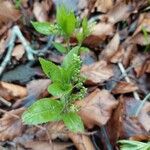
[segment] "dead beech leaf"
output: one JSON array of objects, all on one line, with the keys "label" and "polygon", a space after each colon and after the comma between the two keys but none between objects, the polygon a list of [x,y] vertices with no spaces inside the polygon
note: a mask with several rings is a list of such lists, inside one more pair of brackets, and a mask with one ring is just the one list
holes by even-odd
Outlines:
[{"label": "dead beech leaf", "polygon": [[104,12],[105,13],[112,8],[113,4],[113,1],[111,0],[106,0],[108,1],[104,0],[97,0],[94,6],[94,8],[97,8],[97,11]]},{"label": "dead beech leaf", "polygon": [[43,5],[39,2],[34,2],[33,10],[33,14],[34,14],[37,21],[42,21],[40,22],[44,21],[47,21],[48,18],[47,13]]},{"label": "dead beech leaf", "polygon": [[82,134],[69,133],[68,135],[73,142],[77,149],[80,150],[94,150],[95,149],[92,143],[92,142],[89,137]]},{"label": "dead beech leaf", "polygon": [[116,33],[110,42],[103,51],[102,54],[102,58],[105,58],[106,60],[110,60],[116,53],[118,50],[120,42],[120,37],[118,33]]},{"label": "dead beech leaf", "polygon": [[116,110],[115,110],[107,124],[107,134],[108,134],[112,145],[115,145],[116,143],[119,139],[130,138],[135,136],[144,135],[142,136],[147,136],[148,134],[141,123],[139,121],[136,117],[130,117],[136,112],[133,112],[137,109],[137,105],[136,100],[132,100],[134,105],[129,105],[130,101],[129,98],[121,96],[119,99],[119,104]]},{"label": "dead beech leaf", "polygon": [[14,5],[9,1],[7,0],[3,1],[5,0],[1,0],[0,5],[0,26],[3,22],[4,23],[11,21],[15,21],[18,20],[20,16],[20,12],[16,9],[15,9]]},{"label": "dead beech leaf", "polygon": [[25,148],[31,149],[34,150],[43,150],[41,149],[46,150],[66,150],[67,148],[68,147],[73,145],[70,143],[63,143],[65,142],[61,143],[58,143],[54,142],[50,144],[49,142],[45,141],[32,141],[24,143]]},{"label": "dead beech leaf", "polygon": [[88,37],[87,38],[84,42],[85,44],[91,46],[91,47],[98,46],[101,42],[105,40],[107,36],[109,36],[113,35],[114,29],[112,24],[108,23],[105,23],[101,22],[99,23],[94,26],[93,27],[91,30],[92,32],[90,36]]},{"label": "dead beech leaf", "polygon": [[144,127],[149,133],[150,131],[150,113],[149,115],[150,111],[150,102],[149,102],[145,103],[145,104],[140,113],[138,117],[139,119],[139,120]]},{"label": "dead beech leaf", "polygon": [[93,92],[82,101],[78,101],[77,104],[79,106],[81,106],[81,108],[79,112],[79,114],[87,127],[90,128],[91,128],[95,125],[101,126],[106,124],[109,119],[110,119],[112,112],[117,106],[118,103],[112,95],[106,90],[101,90],[97,89]]},{"label": "dead beech leaf", "polygon": [[1,80],[0,85],[0,96],[6,99],[7,100],[16,100],[16,98],[22,98],[26,96],[27,94],[27,89],[24,87],[17,85],[9,83],[3,82]]},{"label": "dead beech leaf", "polygon": [[19,61],[23,56],[25,52],[25,50],[23,46],[23,45],[20,44],[16,46],[13,51],[12,56],[16,58],[16,60],[18,60]]},{"label": "dead beech leaf", "polygon": [[6,114],[0,119],[0,141],[12,140],[13,139],[16,137],[21,135],[23,130],[23,125],[20,118],[13,117],[13,115],[15,115],[19,116],[23,113],[24,109],[25,108],[22,108],[18,109],[10,111]]},{"label": "dead beech leaf", "polygon": [[141,77],[146,71],[147,67],[145,64],[146,64],[146,54],[141,54],[139,53],[137,54],[133,57],[132,62],[131,62],[137,77]]},{"label": "dead beech leaf", "polygon": [[119,1],[119,2],[115,4],[113,8],[108,12],[106,16],[107,16],[109,22],[114,24],[122,20],[125,20],[130,14],[133,10],[131,3],[127,4],[126,5],[125,1]]},{"label": "dead beech leaf", "polygon": [[87,81],[88,80],[93,83],[102,83],[107,80],[111,77],[113,76],[113,69],[112,65],[108,65],[107,62],[102,60],[102,61],[97,62],[90,65],[83,66],[81,70],[81,73],[87,77]]},{"label": "dead beech leaf", "polygon": [[134,83],[130,83],[122,81],[121,82],[120,81],[112,91],[113,94],[123,94],[132,92],[138,90],[138,88]]}]

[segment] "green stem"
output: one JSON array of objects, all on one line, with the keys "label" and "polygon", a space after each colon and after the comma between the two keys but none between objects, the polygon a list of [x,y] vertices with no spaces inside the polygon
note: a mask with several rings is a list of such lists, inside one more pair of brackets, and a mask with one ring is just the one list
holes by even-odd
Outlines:
[{"label": "green stem", "polygon": [[143,107],[145,103],[150,97],[150,93],[146,95],[146,96],[141,103],[137,110],[135,114],[136,117],[140,114],[141,110]]}]

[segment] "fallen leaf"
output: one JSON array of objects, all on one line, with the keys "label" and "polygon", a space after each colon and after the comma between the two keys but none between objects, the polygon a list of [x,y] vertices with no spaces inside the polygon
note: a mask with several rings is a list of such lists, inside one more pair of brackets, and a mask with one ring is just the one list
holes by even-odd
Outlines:
[{"label": "fallen leaf", "polygon": [[149,102],[145,103],[145,104],[142,109],[138,117],[139,119],[139,120],[144,127],[149,133],[150,131],[150,113],[149,115],[150,111],[150,102]]},{"label": "fallen leaf", "polygon": [[35,16],[36,20],[42,22],[43,21],[47,21],[48,18],[47,13],[45,9],[41,3],[36,1],[35,3],[34,1],[33,9],[33,13]]},{"label": "fallen leaf", "polygon": [[105,20],[107,19],[108,21],[109,22],[113,24],[117,23],[117,22],[125,20],[130,14],[133,10],[133,7],[131,3],[127,4],[126,5],[125,1],[119,1],[119,2],[115,4],[111,10],[105,15],[101,17],[100,18],[100,19]]},{"label": "fallen leaf", "polygon": [[70,143],[63,143],[65,142],[61,143],[58,143],[54,142],[50,144],[49,142],[43,141],[29,141],[31,142],[27,142],[24,144],[25,148],[26,148],[34,150],[43,150],[41,149],[46,150],[66,150],[67,148],[68,147],[73,145]]},{"label": "fallen leaf", "polygon": [[81,107],[79,114],[84,122],[84,123],[88,128],[92,128],[95,125],[101,126],[106,124],[109,119],[110,119],[112,112],[117,106],[118,103],[112,95],[106,90],[101,90],[97,89],[93,92],[82,101],[78,101],[77,104],[77,105]]},{"label": "fallen leaf", "polygon": [[109,61],[110,61],[111,58],[116,56],[113,55],[116,55],[117,52],[119,47],[120,41],[120,37],[118,33],[116,33],[110,42],[103,51],[101,55],[101,58],[105,59]]},{"label": "fallen leaf", "polygon": [[85,39],[84,44],[89,45],[87,46],[93,47],[97,46],[106,39],[107,36],[112,36],[114,31],[114,28],[112,24],[108,23],[101,22],[97,24],[92,27],[91,31],[91,35]]},{"label": "fallen leaf", "polygon": [[107,62],[102,60],[102,61],[97,62],[90,65],[86,65],[82,67],[81,72],[85,77],[86,75],[87,80],[88,80],[93,83],[102,83],[107,80],[113,76],[113,69],[112,65],[108,65]]},{"label": "fallen leaf", "polygon": [[94,150],[95,149],[93,144],[89,137],[82,134],[69,133],[68,135],[73,142],[77,149],[80,150]]},{"label": "fallen leaf", "polygon": [[27,94],[27,89],[24,87],[14,84],[3,82],[1,80],[0,85],[0,96],[6,99],[7,100],[14,100],[25,97]]},{"label": "fallen leaf", "polygon": [[12,56],[16,58],[15,59],[19,61],[23,56],[25,52],[25,50],[23,46],[23,45],[20,44],[16,46],[15,47],[13,51]]},{"label": "fallen leaf", "polygon": [[20,118],[15,117],[13,116],[18,116],[18,117],[23,113],[24,109],[25,108],[21,108],[19,109],[18,109],[7,112],[8,113],[4,115],[0,120],[0,141],[3,141],[12,140],[16,137],[21,135],[23,131],[23,127],[24,127],[22,123]]},{"label": "fallen leaf", "polygon": [[134,91],[138,90],[137,84],[136,86],[135,84],[130,82],[130,83],[122,81],[120,81],[112,91],[113,94],[121,94],[130,93]]},{"label": "fallen leaf", "polygon": [[113,4],[113,1],[111,0],[106,0],[108,1],[102,0],[97,0],[94,6],[94,10],[96,7],[97,11],[105,13],[112,8]]},{"label": "fallen leaf", "polygon": [[147,136],[148,134],[142,125],[136,117],[130,117],[136,112],[134,112],[137,108],[136,102],[132,99],[133,103],[131,104],[135,104],[133,108],[133,105],[129,105],[129,99],[126,97],[121,96],[119,99],[119,104],[117,108],[112,115],[111,119],[108,121],[107,128],[107,133],[110,139],[112,145],[115,145],[118,140],[121,139],[130,138],[135,136],[139,136],[140,135]]}]

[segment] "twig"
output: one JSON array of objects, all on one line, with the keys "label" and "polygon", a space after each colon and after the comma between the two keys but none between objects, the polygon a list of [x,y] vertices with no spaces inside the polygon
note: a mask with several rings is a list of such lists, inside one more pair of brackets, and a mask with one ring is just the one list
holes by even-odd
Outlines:
[{"label": "twig", "polygon": [[[121,62],[118,62],[118,65],[120,70],[124,76],[126,81],[129,83],[131,82],[129,77],[128,76],[124,67]],[[134,97],[136,100],[140,100],[140,98],[137,92],[135,90],[133,93]]]},{"label": "twig", "polygon": [[9,107],[11,106],[11,103],[6,100],[2,97],[0,95],[0,101],[5,105]]},{"label": "twig", "polygon": [[150,93],[146,95],[146,96],[142,101],[135,114],[136,117],[138,117],[139,113],[140,115],[141,110],[143,107],[145,103],[150,97]]}]

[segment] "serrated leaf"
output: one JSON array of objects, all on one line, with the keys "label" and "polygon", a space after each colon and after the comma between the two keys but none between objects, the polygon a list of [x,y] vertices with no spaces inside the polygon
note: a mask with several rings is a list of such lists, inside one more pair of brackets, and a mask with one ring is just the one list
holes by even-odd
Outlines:
[{"label": "serrated leaf", "polygon": [[42,34],[46,35],[55,34],[53,35],[58,35],[60,31],[59,30],[57,26],[57,25],[52,24],[48,22],[32,22],[34,21],[31,22],[36,31],[37,31]]},{"label": "serrated leaf", "polygon": [[43,98],[45,99],[41,99],[36,102],[27,109],[28,110],[24,112],[22,116],[22,119],[25,124],[35,125],[45,123],[51,121],[57,121],[61,119],[61,114],[63,107],[62,103],[60,101],[54,100],[47,98]]},{"label": "serrated leaf", "polygon": [[63,119],[64,123],[67,127],[69,129],[73,132],[84,132],[84,126],[82,121],[79,115],[75,112],[70,112],[66,114],[63,116]]},{"label": "serrated leaf", "polygon": [[39,58],[40,63],[42,67],[43,72],[54,82],[55,81],[61,81],[61,68],[50,61],[46,60],[42,58]]},{"label": "serrated leaf", "polygon": [[76,23],[76,18],[73,12],[72,12],[68,10],[63,6],[59,7],[57,7],[57,12],[56,17],[57,23],[68,37],[71,36],[75,29]]},{"label": "serrated leaf", "polygon": [[67,51],[67,50],[63,45],[59,43],[53,42],[54,47],[60,52],[62,53],[66,53]]},{"label": "serrated leaf", "polygon": [[57,82],[50,84],[48,87],[48,92],[50,93],[54,96],[60,97],[64,95],[69,93],[71,91],[72,87],[70,84],[63,84],[59,82]]},{"label": "serrated leaf", "polygon": [[123,150],[150,150],[150,143],[149,142],[147,143],[137,141],[125,140],[121,140],[117,142],[120,146],[120,149]]}]

